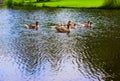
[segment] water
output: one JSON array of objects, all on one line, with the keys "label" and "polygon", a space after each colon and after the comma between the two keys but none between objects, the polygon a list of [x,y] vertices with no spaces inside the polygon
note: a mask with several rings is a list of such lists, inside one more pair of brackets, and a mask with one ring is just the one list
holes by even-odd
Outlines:
[{"label": "water", "polygon": [[[8,9],[3,6],[0,10],[0,81],[119,81],[120,79],[120,31],[120,10],[114,10],[87,9],[83,9],[49,8],[43,8],[35,10],[21,9]],[[49,27],[52,26],[50,25],[67,22],[69,20],[78,24],[88,20],[90,20],[93,22],[93,26],[91,29],[87,28],[82,28],[72,29],[69,35],[63,33],[59,33],[55,30]],[[33,23],[37,20],[40,21],[40,30],[33,30],[25,28],[23,24],[29,23]]]}]

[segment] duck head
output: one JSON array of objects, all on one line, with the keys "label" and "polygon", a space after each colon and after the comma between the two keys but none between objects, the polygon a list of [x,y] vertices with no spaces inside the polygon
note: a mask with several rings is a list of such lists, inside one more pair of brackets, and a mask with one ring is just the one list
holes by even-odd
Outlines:
[{"label": "duck head", "polygon": [[37,22],[36,20],[36,27],[39,23],[38,20]]},{"label": "duck head", "polygon": [[72,21],[68,21],[67,26],[68,30],[70,28],[71,22]]},{"label": "duck head", "polygon": [[39,22],[37,20],[36,22],[36,26],[35,27],[37,31],[39,27]]},{"label": "duck head", "polygon": [[92,22],[93,21],[88,21],[88,25],[89,23],[91,26]]}]

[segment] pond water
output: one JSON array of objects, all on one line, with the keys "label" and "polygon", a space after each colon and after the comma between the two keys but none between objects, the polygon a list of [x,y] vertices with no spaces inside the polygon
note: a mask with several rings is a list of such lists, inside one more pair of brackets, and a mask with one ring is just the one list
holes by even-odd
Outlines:
[{"label": "pond water", "polygon": [[[120,80],[120,24],[120,10],[114,10],[94,9],[79,9],[57,8],[43,8],[34,10],[30,9],[9,9],[1,6],[0,11],[0,81],[116,81]],[[78,24],[90,20],[93,22],[92,28],[81,27],[74,29],[73,28],[69,34],[63,33],[59,33],[54,30],[50,26],[54,24],[65,23],[69,20]],[[24,24],[29,23],[33,23],[37,20],[40,21],[40,28],[37,30],[28,29],[24,27]]]}]

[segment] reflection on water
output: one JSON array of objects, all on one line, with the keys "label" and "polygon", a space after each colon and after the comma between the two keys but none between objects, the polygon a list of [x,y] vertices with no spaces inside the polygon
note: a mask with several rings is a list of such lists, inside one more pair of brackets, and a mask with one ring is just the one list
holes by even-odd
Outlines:
[{"label": "reflection on water", "polygon": [[[113,81],[111,80],[116,81],[120,79],[120,69],[119,71],[120,65],[119,66],[120,59],[120,50],[119,52],[120,45],[119,40],[120,42],[120,26],[119,28],[120,23],[119,19],[120,17],[119,15],[120,11],[118,10],[110,10],[88,9],[64,9],[60,8],[56,9],[43,8],[38,10],[18,10],[14,9],[0,8],[0,81]],[[70,20],[79,24],[80,23],[85,21],[90,20],[94,22],[93,27],[90,29],[84,28],[80,28],[74,29],[70,32],[69,37],[67,34],[61,33],[57,33],[56,30],[51,29],[50,26],[54,24],[63,23],[68,21],[69,20]],[[36,21],[34,20],[39,20],[40,22],[40,28],[38,31],[34,30],[25,29],[24,24],[32,22]]]}]

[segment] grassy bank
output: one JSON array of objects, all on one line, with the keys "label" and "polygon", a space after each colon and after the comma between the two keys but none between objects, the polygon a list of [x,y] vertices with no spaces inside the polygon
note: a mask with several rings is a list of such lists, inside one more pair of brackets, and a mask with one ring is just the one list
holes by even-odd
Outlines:
[{"label": "grassy bank", "polygon": [[[96,8],[102,6],[102,5],[104,1],[105,0],[54,0],[47,2],[36,2],[36,0],[10,0],[12,1],[12,5],[11,2],[9,0],[5,0],[5,3],[7,3],[7,5],[16,6],[28,6],[43,7],[70,7],[81,8],[85,7],[83,8],[94,8],[92,7]],[[9,1],[10,3],[11,4],[8,3]]]},{"label": "grassy bank", "polygon": [[[79,8],[83,7],[88,8],[95,7],[99,7],[103,4],[103,0],[59,0],[61,1],[49,2],[45,2],[44,5],[43,4],[42,6],[52,7],[75,7]],[[41,4],[42,4],[44,3],[37,3],[36,2],[36,6],[41,7],[41,5]]]},{"label": "grassy bank", "polygon": [[4,0],[4,3],[8,5],[9,6],[24,6],[27,7],[25,6],[32,7],[34,6],[35,7],[66,7],[81,8],[119,8],[120,6],[120,1],[118,0],[51,0],[47,2],[36,2],[36,0]]}]

